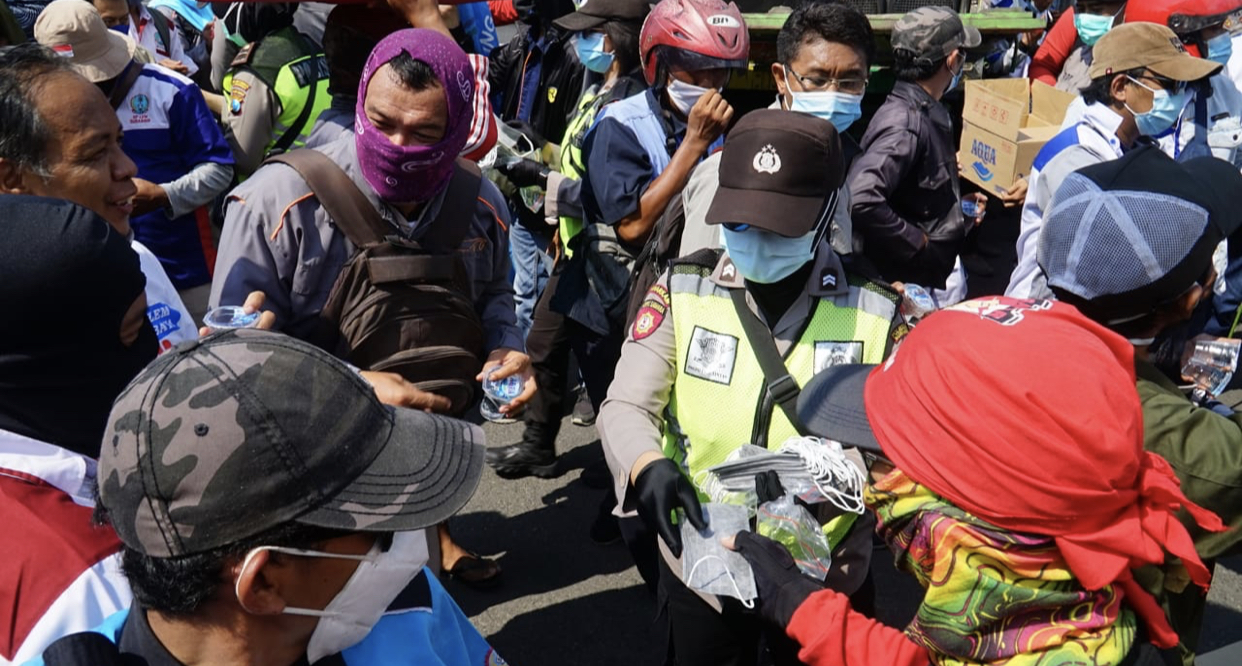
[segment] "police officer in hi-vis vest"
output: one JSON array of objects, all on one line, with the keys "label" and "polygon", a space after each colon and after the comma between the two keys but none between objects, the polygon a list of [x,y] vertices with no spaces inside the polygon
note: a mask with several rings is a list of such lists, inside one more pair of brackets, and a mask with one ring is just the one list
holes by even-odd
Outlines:
[{"label": "police officer in hi-vis vest", "polygon": [[[845,169],[839,137],[830,122],[803,113],[761,109],[741,118],[724,143],[718,188],[706,222],[721,225],[724,250],[703,250],[678,260],[650,290],[632,325],[598,423],[621,511],[636,512],[661,538],[660,586],[668,604],[670,638],[679,664],[754,664],[762,631],[758,621],[735,601],[691,592],[681,580],[679,527],[670,516],[677,507],[697,514],[708,495],[691,480],[745,443],[776,449],[800,433],[784,410],[801,385],[826,366],[841,363],[880,363],[905,330],[898,309],[899,296],[886,286],[846,270],[827,237]],[[870,556],[870,522],[855,514],[840,512],[821,517],[834,554],[828,584],[849,595],[864,585]],[[796,663],[796,655],[772,648],[778,663]],[[786,374],[779,383],[764,379],[779,370]],[[846,456],[862,468],[861,456],[849,449]],[[759,359],[762,351],[769,361],[766,374]],[[770,649],[780,637],[767,636]]]}]

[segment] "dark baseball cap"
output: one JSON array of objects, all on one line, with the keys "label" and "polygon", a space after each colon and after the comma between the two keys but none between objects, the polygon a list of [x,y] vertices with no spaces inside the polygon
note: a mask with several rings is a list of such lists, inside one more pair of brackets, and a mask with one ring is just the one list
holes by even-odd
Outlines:
[{"label": "dark baseball cap", "polygon": [[1085,167],[1067,176],[1055,193],[1039,234],[1038,262],[1057,296],[1076,305],[1087,315],[1106,324],[1137,317],[1185,292],[1209,270],[1216,245],[1242,227],[1242,206],[1237,205],[1236,196],[1242,189],[1242,173],[1226,161],[1207,156],[1179,163],[1152,145],[1131,151],[1119,159]]},{"label": "dark baseball cap", "polygon": [[104,437],[98,472],[100,501],[121,540],[129,547],[153,557],[174,557],[216,549],[289,522],[345,531],[393,532],[421,529],[444,521],[470,499],[479,481],[484,457],[484,436],[480,428],[458,420],[381,404],[368,383],[353,369],[315,346],[278,333],[245,329],[222,332],[174,347],[151,364],[116,399]]},{"label": "dark baseball cap", "polygon": [[587,0],[574,12],[563,16],[553,21],[554,25],[571,32],[583,32],[597,28],[611,21],[640,21],[646,17],[650,10],[650,6],[647,0]]},{"label": "dark baseball cap", "polygon": [[941,60],[960,48],[968,49],[978,47],[983,39],[978,29],[964,24],[956,11],[946,7],[929,6],[918,8],[902,16],[895,24],[891,36],[892,49],[901,49],[911,52],[918,58],[933,61]]},{"label": "dark baseball cap", "polygon": [[844,182],[845,166],[838,132],[830,122],[804,113],[774,109],[755,110],[741,118],[726,137],[719,167],[719,187],[706,215],[707,224],[746,224],[787,237],[803,236],[815,228],[827,204]]}]

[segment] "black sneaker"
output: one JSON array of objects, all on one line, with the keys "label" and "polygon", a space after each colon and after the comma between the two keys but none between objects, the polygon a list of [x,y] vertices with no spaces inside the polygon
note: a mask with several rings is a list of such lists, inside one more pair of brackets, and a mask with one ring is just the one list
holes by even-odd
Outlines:
[{"label": "black sneaker", "polygon": [[592,426],[596,420],[596,414],[592,406],[589,398],[585,390],[581,390],[579,394],[572,413],[571,421],[574,425],[584,427]]},{"label": "black sneaker", "polygon": [[486,461],[496,472],[498,476],[507,479],[517,479],[533,476],[541,478],[553,478],[557,476],[555,455],[552,451],[533,448],[521,443],[487,450]]}]

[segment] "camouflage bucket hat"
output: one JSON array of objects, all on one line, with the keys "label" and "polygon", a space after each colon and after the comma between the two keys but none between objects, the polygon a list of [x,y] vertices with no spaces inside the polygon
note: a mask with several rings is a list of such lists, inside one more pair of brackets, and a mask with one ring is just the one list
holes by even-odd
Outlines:
[{"label": "camouflage bucket hat", "polygon": [[122,542],[152,557],[173,557],[212,550],[291,521],[345,531],[391,532],[421,529],[444,521],[468,502],[480,480],[485,440],[480,428],[455,419],[385,406],[377,400],[370,385],[348,366],[310,344],[276,333],[243,329],[218,333],[174,348],[147,367],[115,401],[103,442],[98,473],[101,502]]},{"label": "camouflage bucket hat", "polygon": [[982,41],[981,33],[972,26],[964,25],[959,15],[948,7],[929,6],[916,9],[902,16],[894,26],[891,37],[892,49],[903,49],[914,53],[917,58],[934,62],[943,59],[959,48],[971,49],[979,46]]}]

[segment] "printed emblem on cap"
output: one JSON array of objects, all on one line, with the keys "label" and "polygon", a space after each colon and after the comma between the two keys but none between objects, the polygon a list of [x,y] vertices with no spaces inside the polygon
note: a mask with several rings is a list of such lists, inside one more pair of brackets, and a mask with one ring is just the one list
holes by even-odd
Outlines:
[{"label": "printed emblem on cap", "polygon": [[60,44],[51,46],[54,53],[59,56],[73,58],[74,56],[74,51],[71,44]]},{"label": "printed emblem on cap", "polygon": [[742,26],[737,20],[737,19],[731,16],[722,14],[719,14],[708,17],[707,21],[710,26],[720,27],[739,28]]},{"label": "printed emblem on cap", "polygon": [[1020,299],[994,297],[990,298],[970,300],[951,306],[947,310],[961,311],[976,315],[983,319],[1005,326],[1013,326],[1024,320],[1024,313],[1028,311],[1039,311],[1051,309],[1053,302],[1045,299]]},{"label": "printed emblem on cap", "polygon": [[763,147],[755,156],[753,160],[753,167],[756,172],[761,173],[775,174],[780,171],[782,165],[780,157],[775,148],[770,144]]},{"label": "printed emblem on cap", "polygon": [[1177,37],[1173,37],[1168,39],[1180,53],[1187,53],[1186,49],[1182,41]]}]

